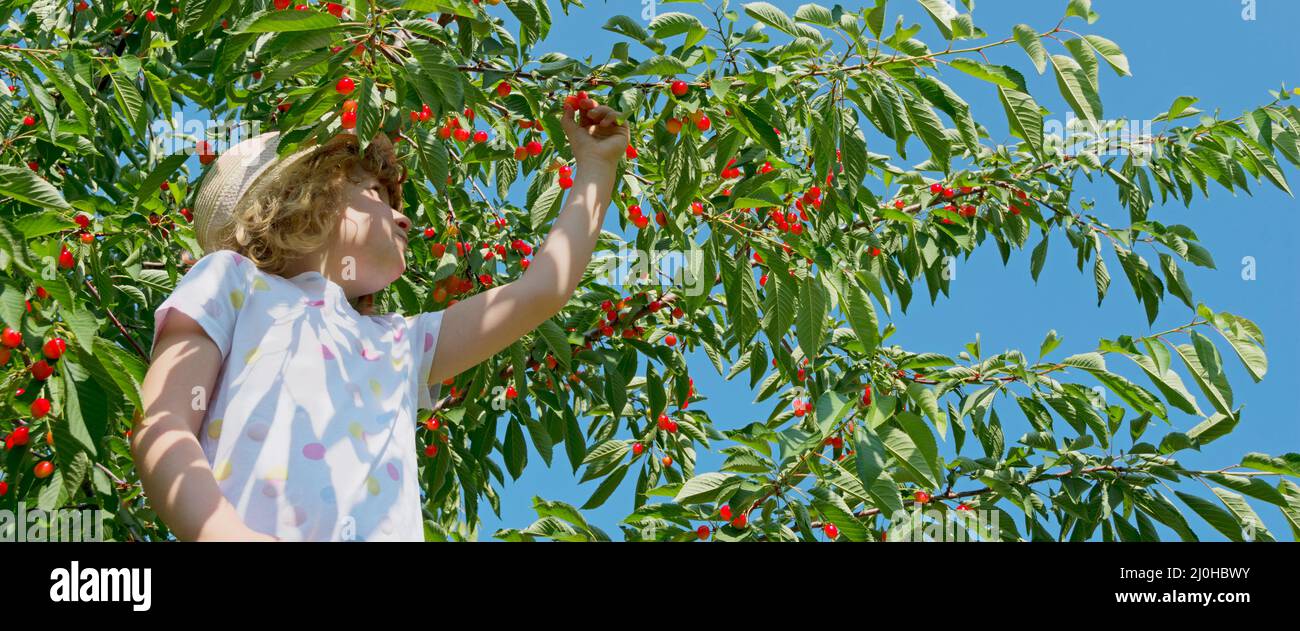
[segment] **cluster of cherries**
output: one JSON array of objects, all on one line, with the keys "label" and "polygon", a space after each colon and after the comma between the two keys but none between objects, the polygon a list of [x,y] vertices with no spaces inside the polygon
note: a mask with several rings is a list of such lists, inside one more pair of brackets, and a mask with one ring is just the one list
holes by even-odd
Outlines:
[{"label": "cluster of cherries", "polygon": [[[42,358],[32,363],[28,369],[32,377],[40,381],[47,380],[53,373],[52,363],[56,363],[67,350],[66,340],[53,336],[42,345]],[[0,366],[8,363],[13,349],[21,346],[23,337],[21,333],[6,326],[0,333]],[[30,439],[30,427],[22,424],[4,438],[4,449],[9,450],[26,445]],[[51,401],[44,397],[37,397],[31,402],[29,410],[33,419],[41,419],[48,415],[51,409]],[[34,475],[38,478],[48,478],[53,472],[53,464],[47,460],[42,460],[34,466]],[[0,497],[8,491],[7,483],[0,481]],[[46,435],[46,444],[53,444],[52,432]],[[25,392],[20,389],[15,392],[20,396]],[[43,289],[38,289],[39,296]]]},{"label": "cluster of cherries", "polygon": [[[639,229],[643,229],[647,227],[650,219],[644,215],[642,207],[638,204],[632,204],[627,207],[628,219]],[[667,216],[663,211],[657,211],[655,215],[655,222],[661,227],[666,226],[668,221]]]}]

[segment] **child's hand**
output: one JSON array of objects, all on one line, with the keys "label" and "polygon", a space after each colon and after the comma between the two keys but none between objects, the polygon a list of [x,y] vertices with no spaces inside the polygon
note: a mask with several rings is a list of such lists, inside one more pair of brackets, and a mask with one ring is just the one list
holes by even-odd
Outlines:
[{"label": "child's hand", "polygon": [[[614,165],[624,154],[629,143],[630,136],[627,124],[620,124],[617,119],[623,115],[607,106],[597,105],[585,110],[581,109],[581,102],[575,107],[573,101],[566,101],[561,119],[562,127],[569,142],[576,162],[601,162]],[[584,122],[590,122],[590,125],[584,126],[579,118]]]}]

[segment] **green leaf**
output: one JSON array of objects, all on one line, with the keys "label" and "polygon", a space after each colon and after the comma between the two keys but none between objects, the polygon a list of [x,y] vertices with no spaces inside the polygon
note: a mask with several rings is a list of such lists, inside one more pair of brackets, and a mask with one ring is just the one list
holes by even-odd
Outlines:
[{"label": "green leaf", "polygon": [[58,190],[45,180],[29,169],[7,166],[0,166],[0,194],[34,206],[45,208],[51,207],[63,210],[71,209],[69,205]]},{"label": "green leaf", "polygon": [[1259,517],[1242,496],[1222,488],[1214,487],[1212,491],[1223,503],[1234,516],[1236,520],[1250,537],[1251,541],[1273,541],[1274,539]]},{"label": "green leaf", "polygon": [[896,88],[901,96],[908,123],[911,128],[921,139],[931,153],[935,164],[943,171],[947,172],[950,156],[950,146],[944,133],[942,123],[928,104],[918,99],[909,92]]},{"label": "green leaf", "polygon": [[305,31],[335,28],[339,23],[337,19],[328,13],[316,10],[308,11],[299,11],[277,10],[275,11],[255,13],[239,23],[232,32],[233,34],[248,33],[263,33]]},{"label": "green leaf", "polygon": [[190,156],[184,153],[178,153],[163,158],[153,170],[143,179],[139,188],[137,189],[135,207],[138,210],[146,198],[150,198],[156,193],[163,182],[168,180],[174,172],[182,166]]},{"label": "green leaf", "polygon": [[1232,514],[1211,502],[1200,497],[1179,491],[1175,491],[1176,495],[1198,515],[1218,531],[1233,541],[1239,542],[1243,540],[1241,526]]},{"label": "green leaf", "polygon": [[1069,0],[1065,17],[1080,17],[1086,20],[1090,24],[1095,23],[1099,16],[1091,8],[1091,0]]},{"label": "green leaf", "polygon": [[683,484],[672,501],[682,505],[715,502],[721,492],[739,485],[743,482],[743,478],[735,475],[717,472],[709,472],[695,476]]},{"label": "green leaf", "polygon": [[914,477],[928,488],[938,487],[941,474],[936,470],[937,448],[933,435],[920,417],[910,412],[900,412],[896,417],[899,426],[889,423],[880,426],[877,431],[887,452],[897,459],[902,466]]},{"label": "green leaf", "polygon": [[1044,74],[1048,55],[1037,32],[1030,26],[1023,24],[1017,24],[1013,29],[1013,34],[1016,40],[1026,52],[1039,74]]},{"label": "green leaf", "polygon": [[505,458],[507,469],[513,479],[517,480],[523,472],[527,462],[527,446],[518,419],[510,419],[503,447],[503,454]]},{"label": "green leaf", "polygon": [[77,228],[77,224],[65,218],[61,212],[44,212],[20,216],[14,225],[23,235],[27,239],[32,239],[49,234],[65,230]]},{"label": "green leaf", "polygon": [[742,5],[745,13],[755,19],[788,34],[798,37],[803,34],[793,20],[777,7],[767,2],[753,2]]},{"label": "green leaf", "polygon": [[[1033,155],[1041,158],[1043,154],[1043,118],[1038,104],[1025,92],[999,87],[998,92],[1012,132],[1027,143]],[[1045,258],[1046,251],[1044,247],[1042,255],[1038,256],[1038,249],[1035,253],[1037,259]],[[1044,245],[1046,242],[1046,235],[1044,235]],[[1037,266],[1041,270],[1041,263]],[[1037,279],[1036,272],[1033,279]]]},{"label": "green leaf", "polygon": [[950,67],[1005,88],[1017,90],[1023,93],[1028,92],[1023,76],[1013,68],[1009,66],[989,64],[964,58],[955,58],[950,63]]},{"label": "green leaf", "polygon": [[879,327],[876,313],[870,300],[863,289],[854,282],[844,282],[842,286],[841,304],[851,327],[863,346],[863,352],[868,356],[872,355],[879,343]]},{"label": "green leaf", "polygon": [[1096,123],[1102,118],[1102,106],[1098,95],[1089,81],[1083,68],[1072,58],[1060,55],[1051,55],[1050,59],[1054,68],[1058,86],[1062,95],[1079,117],[1091,123]]},{"label": "green leaf", "polygon": [[1228,342],[1254,381],[1258,382],[1267,374],[1268,362],[1263,349],[1263,337],[1256,325],[1248,320],[1221,312],[1215,320],[1216,329]]},{"label": "green leaf", "polygon": [[541,324],[537,330],[539,334],[549,348],[559,365],[563,367],[564,372],[570,372],[572,350],[566,334],[561,326],[552,319],[548,319]]},{"label": "green leaf", "polygon": [[1044,339],[1040,346],[1040,353],[1039,358],[1040,360],[1058,347],[1062,340],[1057,334],[1055,330],[1050,330]]},{"label": "green leaf", "polygon": [[1125,76],[1131,75],[1127,58],[1115,43],[1098,35],[1089,34],[1083,37],[1084,41],[1106,61],[1118,75]]},{"label": "green leaf", "polygon": [[1300,454],[1294,453],[1288,453],[1276,458],[1263,453],[1253,452],[1242,457],[1241,466],[1261,471],[1276,473],[1293,476],[1300,476]]},{"label": "green leaf", "polygon": [[946,0],[918,0],[946,39],[953,39],[954,22],[958,17],[958,13],[954,6]]},{"label": "green leaf", "polygon": [[799,345],[806,357],[815,357],[819,355],[824,336],[828,307],[824,287],[819,278],[810,276],[799,287],[800,308],[797,314],[796,323]]},{"label": "green leaf", "polygon": [[625,463],[619,466],[604,479],[590,498],[580,508],[584,510],[589,510],[600,507],[617,488],[626,474],[630,466],[630,463]]}]

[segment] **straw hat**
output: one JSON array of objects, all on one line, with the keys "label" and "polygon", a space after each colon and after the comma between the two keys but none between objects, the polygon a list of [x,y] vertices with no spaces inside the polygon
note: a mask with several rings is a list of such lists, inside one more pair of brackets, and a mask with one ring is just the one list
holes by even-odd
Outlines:
[{"label": "straw hat", "polygon": [[[208,169],[197,193],[194,208],[194,230],[199,244],[207,254],[218,248],[224,231],[229,227],[230,219],[239,208],[254,199],[266,188],[278,180],[281,173],[300,160],[311,155],[321,145],[309,145],[283,158],[277,156],[280,138],[279,132],[269,132],[242,141],[219,156]],[[380,132],[370,144],[389,154],[394,152],[392,142]],[[354,140],[353,134],[340,134]]]}]

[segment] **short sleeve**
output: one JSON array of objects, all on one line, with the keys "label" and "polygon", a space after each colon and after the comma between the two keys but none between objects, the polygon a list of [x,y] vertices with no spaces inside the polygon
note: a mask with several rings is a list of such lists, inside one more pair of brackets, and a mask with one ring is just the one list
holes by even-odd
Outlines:
[{"label": "short sleeve", "polygon": [[252,263],[237,253],[229,250],[218,250],[203,256],[180,278],[173,292],[154,311],[154,345],[168,315],[174,310],[181,312],[195,320],[219,348],[224,359],[230,351],[236,320],[246,298],[247,280]]},{"label": "short sleeve", "polygon": [[444,312],[424,312],[410,318],[412,333],[411,339],[414,347],[413,353],[418,371],[416,378],[420,409],[431,409],[440,396],[442,382],[429,383],[430,373],[440,331]]}]

